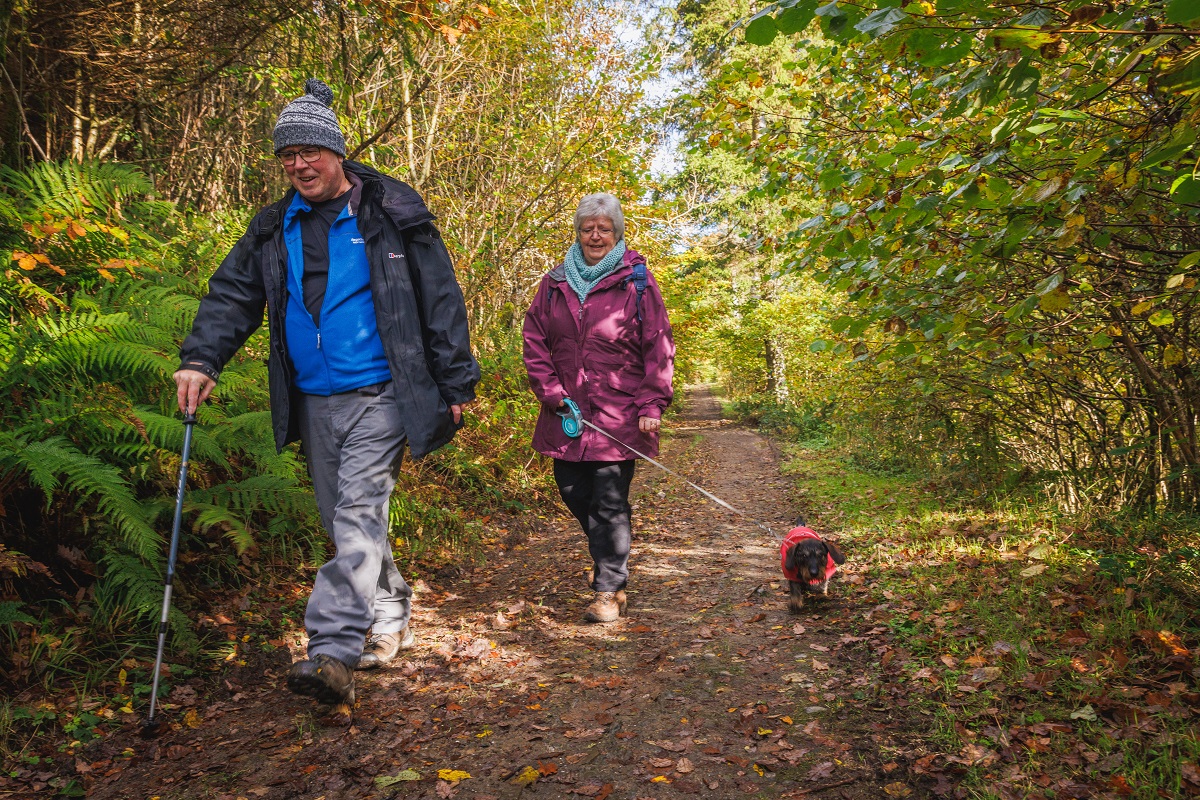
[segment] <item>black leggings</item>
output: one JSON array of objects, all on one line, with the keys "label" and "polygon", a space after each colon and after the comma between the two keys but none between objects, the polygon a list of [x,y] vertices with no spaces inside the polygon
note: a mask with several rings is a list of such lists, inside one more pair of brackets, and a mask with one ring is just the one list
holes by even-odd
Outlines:
[{"label": "black leggings", "polygon": [[554,475],[562,498],[574,517],[578,520],[588,540],[589,551],[594,563],[593,589],[597,591],[617,591],[625,588],[628,578],[628,563],[631,539],[631,509],[628,498],[636,460],[574,462],[554,459]]}]

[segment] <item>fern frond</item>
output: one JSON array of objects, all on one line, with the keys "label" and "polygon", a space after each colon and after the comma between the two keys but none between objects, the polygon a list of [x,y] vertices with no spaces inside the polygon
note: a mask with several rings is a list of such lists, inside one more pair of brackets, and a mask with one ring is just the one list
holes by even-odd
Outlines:
[{"label": "fern frond", "polygon": [[[147,438],[157,447],[176,453],[181,451],[185,433],[185,429],[179,416],[166,416],[153,409],[145,407],[137,407],[133,412],[144,426]],[[208,461],[227,469],[229,466],[225,450],[214,438],[208,427],[202,423],[209,421],[205,419],[194,428],[191,448],[192,458]]]},{"label": "fern frond", "polygon": [[42,441],[27,443],[23,457],[12,467],[29,474],[31,483],[43,489],[49,506],[59,485],[76,496],[80,502],[90,499],[94,501],[100,514],[121,534],[124,544],[135,554],[149,561],[161,545],[162,537],[149,525],[144,508],[139,502],[122,474],[112,466],[95,457],[85,454],[61,437],[55,437]]},{"label": "fern frond", "polygon": [[199,531],[219,526],[224,528],[224,534],[233,545],[236,552],[240,555],[252,548],[256,542],[245,520],[231,510],[217,505],[197,503],[193,501],[187,504],[188,510],[197,514],[193,524],[193,529]]},{"label": "fern frond", "polygon": [[16,623],[36,624],[37,620],[31,616],[21,611],[23,604],[17,601],[0,601],[0,628],[10,626]]},{"label": "fern frond", "polygon": [[[111,614],[118,606],[132,609],[145,624],[145,629],[148,633],[154,630],[154,623],[160,618],[163,590],[164,574],[149,566],[136,556],[110,548],[101,555],[100,562],[105,571],[96,588],[96,598],[99,608]],[[176,607],[172,605],[168,617],[172,643],[176,647],[190,647],[196,644],[195,634],[186,615]]]}]

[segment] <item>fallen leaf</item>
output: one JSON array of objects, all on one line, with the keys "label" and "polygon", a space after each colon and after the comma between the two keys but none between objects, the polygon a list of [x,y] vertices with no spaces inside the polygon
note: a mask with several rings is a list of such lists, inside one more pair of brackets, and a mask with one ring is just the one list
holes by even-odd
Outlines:
[{"label": "fallen leaf", "polygon": [[1084,631],[1080,629],[1073,629],[1065,632],[1062,637],[1063,642],[1069,645],[1077,646],[1085,644],[1090,640],[1090,636]]},{"label": "fallen leaf", "polygon": [[809,780],[814,780],[827,778],[831,776],[834,766],[833,761],[823,762],[812,767],[809,771],[807,776]]},{"label": "fallen leaf", "polygon": [[1076,719],[1088,721],[1094,721],[1098,718],[1095,710],[1089,703],[1082,708],[1070,714],[1071,719]]},{"label": "fallen leaf", "polygon": [[969,766],[979,765],[986,766],[996,761],[1000,757],[996,753],[982,746],[973,743],[969,743],[961,750],[961,756],[950,760]]},{"label": "fallen leaf", "polygon": [[473,777],[468,772],[459,770],[447,769],[438,769],[438,776],[440,780],[451,782],[456,782]]},{"label": "fallen leaf", "polygon": [[1038,563],[1026,568],[1020,572],[1020,575],[1027,578],[1039,575],[1046,570],[1046,565],[1042,563]]},{"label": "fallen leaf", "polygon": [[515,785],[526,786],[533,784],[542,775],[537,769],[531,766],[526,766],[512,781]]},{"label": "fallen leaf", "polygon": [[663,783],[670,783],[672,782],[670,778],[664,775],[658,775],[651,779],[652,782]]},{"label": "fallen leaf", "polygon": [[903,798],[908,796],[912,793],[912,789],[902,782],[893,782],[883,787],[886,794],[891,797]]},{"label": "fallen leaf", "polygon": [[380,788],[387,788],[398,783],[419,780],[421,776],[418,772],[412,769],[406,769],[394,775],[383,775],[375,777],[374,782]]},{"label": "fallen leaf", "polygon": [[1133,789],[1129,785],[1126,779],[1120,775],[1114,775],[1110,777],[1109,784],[1110,788],[1114,790],[1119,796],[1129,796],[1133,794]]},{"label": "fallen leaf", "polygon": [[547,776],[555,774],[558,772],[558,765],[552,762],[538,761],[537,768],[538,772],[543,776]]},{"label": "fallen leaf", "polygon": [[829,669],[829,665],[814,658],[813,657],[812,664],[812,669],[819,671],[825,671]]},{"label": "fallen leaf", "polygon": [[1138,632],[1138,636],[1160,654],[1175,658],[1185,658],[1190,655],[1189,651],[1183,644],[1179,636],[1173,632],[1165,630],[1155,631],[1144,630]]},{"label": "fallen leaf", "polygon": [[687,758],[683,756],[675,765],[675,771],[681,774],[686,774],[693,771],[694,767],[691,761]]},{"label": "fallen leaf", "polygon": [[998,667],[981,667],[971,672],[970,681],[975,684],[981,684],[993,681],[1000,677],[1002,670]]},{"label": "fallen leaf", "polygon": [[647,741],[646,743],[669,751],[678,752],[684,751],[685,745],[668,741]]}]

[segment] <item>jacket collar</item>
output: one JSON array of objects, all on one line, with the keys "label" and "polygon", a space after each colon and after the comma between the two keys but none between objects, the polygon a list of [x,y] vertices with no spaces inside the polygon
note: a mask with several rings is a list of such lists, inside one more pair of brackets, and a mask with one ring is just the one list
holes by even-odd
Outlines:
[{"label": "jacket collar", "polygon": [[[434,220],[435,216],[429,211],[420,195],[408,184],[385,175],[370,167],[347,159],[342,165],[357,194],[351,194],[351,214],[359,215],[363,203],[377,202],[377,196],[382,195],[381,205],[399,229],[403,229]],[[297,194],[295,188],[289,188],[281,199],[261,210],[248,227],[248,232],[256,236],[273,236],[280,228],[287,210]]]}]

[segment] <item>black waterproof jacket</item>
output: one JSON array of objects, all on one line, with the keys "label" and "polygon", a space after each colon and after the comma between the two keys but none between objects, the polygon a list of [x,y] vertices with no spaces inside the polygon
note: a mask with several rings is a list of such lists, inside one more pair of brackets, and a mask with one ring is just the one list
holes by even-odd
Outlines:
[{"label": "black waterproof jacket", "polygon": [[[357,223],[365,241],[375,313],[413,458],[423,456],[450,441],[457,430],[448,406],[471,401],[481,372],[470,350],[465,304],[446,248],[420,195],[406,184],[348,159],[342,166],[363,181]],[[193,326],[180,351],[182,365],[216,375],[261,324],[266,306],[270,340],[269,383],[273,430],[278,450],[299,438],[294,403],[293,369],[286,347],[284,315],[288,304],[286,254],[281,222],[296,190],[292,189],[281,200],[261,211],[212,276],[208,293],[201,302]]]}]

